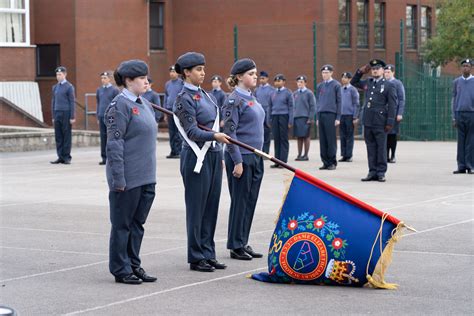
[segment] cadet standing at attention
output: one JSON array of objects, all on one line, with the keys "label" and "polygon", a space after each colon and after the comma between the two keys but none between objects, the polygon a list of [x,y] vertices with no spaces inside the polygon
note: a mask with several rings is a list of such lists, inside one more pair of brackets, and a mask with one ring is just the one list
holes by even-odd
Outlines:
[{"label": "cadet standing at attention", "polygon": [[[388,81],[394,84],[396,89],[397,99],[397,108],[395,124],[393,128],[389,132],[387,138],[387,161],[390,163],[396,163],[395,153],[397,145],[397,138],[399,131],[399,126],[402,120],[405,107],[405,89],[402,82],[394,77],[395,71],[395,66],[390,64],[384,67],[384,78]],[[391,155],[389,155],[391,150]]]},{"label": "cadet standing at attention", "polygon": [[[241,260],[249,260],[263,257],[263,255],[254,251],[248,244],[249,236],[264,171],[263,159],[252,152],[229,143],[226,147],[225,158],[226,170],[231,201],[229,216],[227,247],[230,251],[231,258]],[[222,110],[224,117],[224,133],[259,150],[263,147],[263,125],[265,117],[265,111],[252,94],[252,89],[257,85],[257,71],[255,61],[245,58],[235,62],[230,71],[231,75],[227,80],[227,84],[235,88],[226,101]]]},{"label": "cadet standing at attention", "polygon": [[[351,81],[352,85],[362,90],[365,90],[365,104],[363,120],[364,132],[364,137],[367,148],[369,171],[368,175],[360,181],[375,181],[386,182],[385,174],[387,170],[387,133],[394,127],[396,113],[397,101],[396,90],[392,83],[386,81],[383,77],[385,62],[378,59],[374,59],[368,64],[358,69]],[[372,76],[365,80],[361,80],[361,76],[371,71]]]},{"label": "cadet standing at attention", "polygon": [[[173,106],[177,96],[183,88],[183,80],[179,76],[175,69],[174,65],[169,68],[169,72],[170,80],[166,82],[165,87],[165,93],[164,104],[165,108],[171,111],[173,110]],[[171,150],[170,154],[165,157],[171,159],[179,158],[179,155],[182,148],[182,140],[180,136],[177,128],[174,121],[173,116],[169,115],[164,117],[168,124],[169,140]]]},{"label": "cadet standing at attention", "polygon": [[50,163],[55,164],[70,164],[72,158],[70,154],[71,153],[72,139],[72,125],[75,121],[75,93],[74,86],[66,80],[67,74],[67,69],[62,66],[55,68],[57,84],[52,87],[52,107],[51,111],[52,115],[52,120],[55,132],[55,139],[58,158]]},{"label": "cadet standing at attention", "polygon": [[[142,98],[144,98],[149,101],[149,102],[158,106],[161,106],[161,101],[159,96],[157,92],[156,92],[152,89],[153,83],[153,82],[152,78],[148,77],[147,81],[148,83],[146,86],[146,91],[142,96]],[[156,122],[159,122],[162,116],[161,112],[155,109],[154,108]]]},{"label": "cadet standing at attention", "polygon": [[270,119],[269,108],[270,100],[272,95],[275,90],[268,82],[269,78],[268,73],[264,71],[260,71],[259,81],[260,83],[259,87],[253,92],[257,100],[262,106],[265,111],[264,132],[264,141],[262,150],[266,153],[269,153],[271,140],[271,127],[269,123]]},{"label": "cadet standing at attention", "polygon": [[[298,157],[294,160],[299,161],[305,161],[309,160],[308,156],[310,145],[310,130],[314,119],[316,103],[314,95],[312,91],[306,88],[306,84],[307,80],[306,76],[303,75],[296,78],[298,90],[293,93],[294,103],[295,101],[294,114],[294,128],[293,126],[294,137],[297,137]],[[303,145],[304,147],[304,155],[302,155]]]},{"label": "cadet standing at attention", "polygon": [[452,173],[457,174],[474,174],[474,76],[471,74],[473,61],[472,59],[466,59],[461,62],[461,67],[462,75],[454,80],[453,85],[452,111],[454,128],[457,128],[457,162],[458,168]]},{"label": "cadet standing at attention", "polygon": [[113,75],[113,71],[105,71],[100,74],[101,86],[97,89],[96,94],[96,101],[97,107],[96,116],[99,126],[100,133],[101,155],[102,160],[99,163],[99,165],[105,165],[106,161],[106,151],[107,133],[106,126],[104,122],[104,117],[106,109],[114,98],[120,93],[120,90],[111,83]]},{"label": "cadet standing at attention", "polygon": [[[275,148],[274,156],[278,159],[284,162],[288,161],[289,146],[288,131],[293,126],[293,119],[294,111],[293,113],[294,102],[292,93],[289,89],[285,88],[286,79],[283,74],[277,74],[274,79],[275,90],[270,99],[269,108],[272,132],[274,140],[274,150]],[[284,168],[277,164],[272,164],[270,168]]]},{"label": "cadet standing at attention", "polygon": [[141,260],[139,255],[144,232],[144,226],[155,196],[156,172],[156,149],[157,127],[154,110],[148,101],[140,96],[146,93],[148,68],[147,64],[140,60],[130,60],[121,63],[115,72],[114,77],[117,84],[124,87],[122,91],[110,104],[105,113],[105,122],[107,126],[107,155],[106,172],[109,188],[110,218],[112,226],[111,230],[109,252],[109,269],[116,282],[128,284],[139,284],[143,282],[153,282],[158,279],[147,274],[141,266]]},{"label": "cadet standing at attention", "polygon": [[316,96],[317,120],[318,130],[319,132],[320,154],[323,165],[318,169],[323,170],[335,170],[337,165],[336,154],[337,156],[337,143],[336,128],[339,126],[341,117],[341,87],[340,83],[332,78],[333,70],[333,65],[324,65],[321,69],[321,73],[323,81],[317,87]]},{"label": "cadet standing at attention", "polygon": [[[223,165],[222,146],[216,142],[229,144],[228,136],[219,132],[219,109],[214,98],[201,89],[200,85],[204,82],[205,74],[205,56],[195,52],[188,52],[178,58],[175,67],[176,71],[184,77],[184,87],[176,99],[173,110],[175,114],[174,119],[181,135],[185,141],[180,156],[180,169],[185,189],[186,218],[188,246],[188,262],[191,270],[203,272],[212,272],[216,269],[225,269],[226,265],[216,260],[214,236],[218,212],[222,180]],[[199,129],[198,124],[212,128],[215,132]]]},{"label": "cadet standing at attention", "polygon": [[354,141],[354,130],[359,118],[359,94],[356,88],[349,83],[353,75],[349,72],[343,72],[341,79],[342,84],[341,93],[341,113],[340,132],[341,154],[342,158],[337,161],[342,162],[351,162],[353,153]]}]

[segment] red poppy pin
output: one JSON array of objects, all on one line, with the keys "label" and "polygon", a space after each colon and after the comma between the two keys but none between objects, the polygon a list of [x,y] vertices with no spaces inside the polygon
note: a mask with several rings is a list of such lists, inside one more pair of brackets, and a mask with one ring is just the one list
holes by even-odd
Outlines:
[{"label": "red poppy pin", "polygon": [[198,94],[197,94],[193,96],[193,99],[197,101],[199,101],[201,98],[202,97]]},{"label": "red poppy pin", "polygon": [[254,102],[253,101],[249,101],[248,104],[248,106],[252,107],[254,104]]},{"label": "red poppy pin", "polygon": [[139,115],[140,113],[138,107],[133,107],[132,109],[132,113],[135,115]]}]

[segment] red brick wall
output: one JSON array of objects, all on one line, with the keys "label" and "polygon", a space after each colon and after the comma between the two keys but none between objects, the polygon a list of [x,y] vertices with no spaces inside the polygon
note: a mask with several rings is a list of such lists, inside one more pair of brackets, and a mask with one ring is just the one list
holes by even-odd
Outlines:
[{"label": "red brick wall", "polygon": [[34,81],[36,73],[35,64],[35,51],[34,47],[2,47],[0,50],[1,54],[0,61],[0,81]]},{"label": "red brick wall", "polygon": [[44,127],[40,124],[39,124],[34,120],[25,115],[19,111],[13,108],[5,102],[0,97],[0,125],[18,126],[33,127]]}]

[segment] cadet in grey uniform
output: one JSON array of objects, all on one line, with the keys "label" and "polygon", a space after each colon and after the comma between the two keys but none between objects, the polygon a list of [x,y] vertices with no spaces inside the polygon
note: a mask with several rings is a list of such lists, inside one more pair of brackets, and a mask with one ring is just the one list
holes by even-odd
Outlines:
[{"label": "cadet in grey uniform", "polygon": [[[263,257],[263,255],[254,251],[248,244],[249,236],[264,171],[263,159],[252,152],[229,143],[226,147],[225,158],[226,170],[231,201],[229,216],[227,247],[230,251],[231,258],[241,260],[249,260]],[[226,101],[222,110],[224,117],[224,125],[223,132],[235,139],[245,143],[261,151],[263,144],[263,125],[265,118],[265,112],[250,91],[257,85],[257,71],[255,61],[245,58],[235,62],[231,69],[231,74],[226,83],[235,88]]]},{"label": "cadet in grey uniform", "polygon": [[111,80],[113,76],[113,71],[105,71],[100,74],[101,83],[102,85],[97,89],[96,94],[96,101],[97,107],[96,116],[99,126],[100,133],[101,155],[102,160],[99,163],[99,165],[105,165],[106,161],[106,151],[107,133],[106,126],[104,122],[104,117],[106,109],[114,98],[120,93],[119,89],[111,84]]},{"label": "cadet in grey uniform", "polygon": [[453,85],[452,111],[454,128],[457,128],[457,169],[452,173],[457,174],[474,174],[474,76],[471,74],[473,61],[472,59],[466,59],[461,62],[461,67],[462,75],[454,80]]},{"label": "cadet in grey uniform", "polygon": [[[365,90],[365,98],[366,102],[364,110],[363,124],[364,128],[364,138],[366,143],[368,156],[369,174],[361,181],[373,181],[386,182],[385,175],[387,169],[387,150],[386,152],[387,134],[394,125],[395,121],[397,102],[396,90],[392,83],[386,81],[383,77],[383,68],[386,64],[383,60],[375,59],[368,64],[358,69],[351,81],[352,85],[360,89]],[[371,71],[372,76],[365,80],[361,80],[361,76]]]},{"label": "cadet in grey uniform", "polygon": [[[142,98],[144,98],[149,101],[149,102],[158,106],[161,106],[161,101],[158,93],[156,92],[152,89],[153,83],[153,82],[152,78],[148,77],[148,83],[146,88],[146,92],[142,95]],[[154,109],[156,122],[159,122],[162,116],[161,112],[155,109]]]},{"label": "cadet in grey uniform", "polygon": [[[305,161],[309,160],[308,156],[310,145],[310,135],[311,125],[313,124],[316,108],[316,100],[313,92],[306,87],[307,78],[303,75],[296,77],[296,79],[298,89],[293,94],[293,98],[295,103],[294,110],[294,122],[293,131],[294,135],[297,139],[298,154],[295,160],[298,161]],[[304,146],[304,155],[301,154]]]},{"label": "cadet in grey uniform", "polygon": [[341,84],[332,78],[333,70],[333,65],[324,65],[321,69],[321,73],[323,80],[317,87],[316,95],[317,121],[319,134],[320,154],[323,165],[318,169],[323,170],[335,170],[337,165],[336,154],[337,156],[337,143],[336,128],[339,126],[341,117]]},{"label": "cadet in grey uniform", "polygon": [[[292,92],[285,87],[286,79],[283,74],[277,74],[274,78],[274,84],[276,89],[273,93],[269,105],[269,110],[272,132],[274,139],[274,156],[278,159],[287,163],[289,150],[288,130],[293,126],[293,117],[294,113],[293,109],[294,103]],[[280,164],[272,164],[270,168],[283,168]]]},{"label": "cadet in grey uniform", "polygon": [[353,153],[354,141],[354,130],[359,118],[359,94],[356,88],[349,83],[353,75],[349,72],[343,72],[341,79],[342,84],[341,93],[341,113],[340,132],[341,154],[342,158],[337,161],[342,162],[351,162]]},{"label": "cadet in grey uniform", "polygon": [[110,219],[112,224],[109,249],[109,270],[115,277],[115,282],[129,284],[139,284],[143,282],[153,282],[158,279],[147,274],[141,266],[141,260],[139,255],[144,232],[144,226],[155,196],[156,172],[156,149],[157,127],[154,111],[148,101],[140,96],[146,92],[148,68],[147,64],[140,60],[130,60],[121,63],[115,72],[114,77],[117,84],[124,87],[122,91],[110,104],[105,113],[105,122],[107,126],[107,151],[106,174],[109,187]]},{"label": "cadet in grey uniform", "polygon": [[[166,82],[165,86],[165,90],[164,107],[172,112],[174,103],[178,94],[182,91],[183,87],[183,80],[179,76],[175,69],[174,65],[169,68],[170,80]],[[182,148],[182,140],[180,136],[177,128],[174,121],[173,116],[169,115],[164,117],[168,124],[169,140],[171,150],[169,155],[165,157],[169,159],[174,159],[179,158],[179,154]]]},{"label": "cadet in grey uniform", "polygon": [[395,66],[390,64],[384,67],[384,78],[395,85],[397,96],[397,111],[395,124],[393,128],[389,131],[387,138],[387,158],[389,163],[395,163],[396,159],[395,155],[397,144],[397,138],[399,131],[399,126],[403,118],[405,107],[405,89],[402,82],[394,77],[395,71]]},{"label": "cadet in grey uniform", "polygon": [[49,163],[56,164],[70,164],[72,159],[71,155],[72,137],[72,125],[75,121],[75,95],[74,86],[66,80],[67,74],[67,69],[62,66],[56,68],[55,72],[58,83],[52,87],[52,108],[51,110],[55,133],[55,139],[58,159]]},{"label": "cadet in grey uniform", "polygon": [[[212,272],[216,269],[225,269],[226,265],[216,260],[214,236],[217,218],[221,190],[223,166],[222,146],[215,142],[228,143],[228,136],[219,132],[219,109],[214,98],[199,87],[204,81],[205,56],[199,53],[189,52],[178,58],[175,67],[176,71],[183,76],[185,82],[182,92],[179,93],[173,108],[179,131],[184,140],[180,158],[180,169],[185,189],[186,218],[188,247],[188,262],[191,270],[203,272]],[[211,128],[216,132],[199,129],[198,124]]]},{"label": "cadet in grey uniform", "polygon": [[271,140],[271,127],[269,123],[270,119],[269,108],[270,100],[275,90],[275,88],[268,84],[269,77],[268,73],[264,71],[260,71],[259,81],[260,83],[259,88],[255,89],[254,94],[257,100],[262,106],[266,113],[264,125],[264,142],[262,150],[266,153],[269,153]]}]

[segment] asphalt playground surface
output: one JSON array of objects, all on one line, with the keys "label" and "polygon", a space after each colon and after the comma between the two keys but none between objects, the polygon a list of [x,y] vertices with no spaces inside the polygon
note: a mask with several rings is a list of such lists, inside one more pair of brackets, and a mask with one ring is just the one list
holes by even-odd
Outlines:
[{"label": "asphalt playground surface", "polygon": [[[392,264],[388,269],[386,280],[400,285],[398,290],[380,290],[361,288],[268,284],[248,279],[246,275],[267,270],[266,257],[246,262],[230,259],[226,243],[229,196],[224,176],[217,231],[215,236],[218,259],[227,263],[228,268],[211,273],[190,272],[186,259],[186,246],[184,190],[179,172],[179,160],[164,159],[169,151],[168,142],[160,141],[157,147],[157,195],[145,227],[146,231],[141,253],[143,266],[149,273],[158,277],[158,282],[134,286],[115,283],[108,271],[108,241],[110,229],[107,186],[104,167],[99,165],[99,148],[73,148],[71,165],[52,165],[48,162],[56,158],[54,151],[46,151],[0,154],[0,304],[14,308],[21,315],[56,315],[60,314],[109,315],[254,315],[393,314],[416,315],[473,315],[473,277],[474,175],[454,175],[456,144],[452,142],[398,142],[398,163],[389,165],[386,183],[360,181],[367,173],[367,162],[364,142],[356,141],[353,163],[339,163],[336,171],[320,171],[319,144],[313,140],[309,162],[294,162],[296,143],[291,141],[289,163],[400,219],[417,229],[417,233],[406,231],[406,235],[396,246]],[[285,188],[285,180],[291,177],[290,171],[269,168],[270,162],[266,162],[265,174],[253,224],[250,243],[256,251],[267,252],[275,221]]]}]

